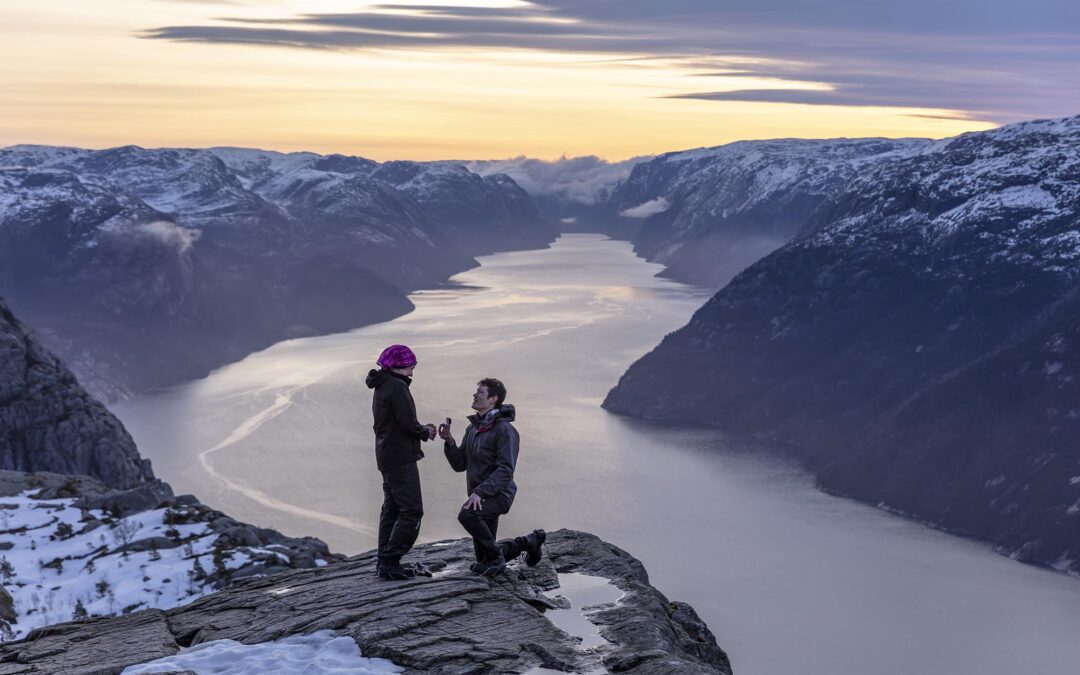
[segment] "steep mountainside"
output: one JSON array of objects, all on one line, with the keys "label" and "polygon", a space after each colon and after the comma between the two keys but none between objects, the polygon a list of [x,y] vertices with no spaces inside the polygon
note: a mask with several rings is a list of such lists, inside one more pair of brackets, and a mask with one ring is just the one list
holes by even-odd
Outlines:
[{"label": "steep mountainside", "polygon": [[1080,230],[1080,117],[1020,124],[934,143],[909,157],[872,166],[818,207],[798,239],[744,271],[651,353],[633,365],[607,397],[606,408],[649,418],[706,422],[739,432],[769,435],[797,445],[801,456],[817,469],[823,487],[904,512],[949,529],[987,539],[1021,559],[1080,573],[1080,391],[1077,387]]},{"label": "steep mountainside", "polygon": [[125,613],[145,607],[167,608],[201,596],[245,576],[323,565],[335,560],[323,542],[312,538],[291,539],[276,532],[240,523],[199,503],[190,495],[175,497],[169,485],[154,478],[149,461],[142,459],[122,423],[81,387],[64,365],[33,338],[0,300],[0,580],[0,641],[25,636],[30,630],[76,617]]},{"label": "steep mountainside", "polygon": [[93,476],[114,487],[127,488],[154,479],[149,460],[141,459],[130,436],[115,417],[81,388],[73,375],[59,360],[40,345],[13,316],[0,298],[0,468],[24,471],[49,471]]},{"label": "steep mountainside", "polygon": [[668,266],[663,275],[691,283],[714,287],[723,286],[738,272],[794,237],[805,225],[818,206],[853,177],[876,163],[891,161],[924,147],[929,141],[915,140],[859,139],[811,140],[786,139],[737,142],[717,147],[670,153],[636,164],[628,178],[613,193],[614,209],[628,219],[645,220],[634,242],[637,254]]},{"label": "steep mountainside", "polygon": [[38,146],[16,146],[0,150],[0,211],[0,293],[97,395],[112,399],[202,376],[211,369],[286,338],[343,330],[392,318],[410,310],[407,292],[442,283],[448,276],[477,264],[472,256],[497,250],[545,246],[555,234],[541,222],[527,194],[505,176],[480,177],[456,165],[405,163],[378,164],[364,158],[223,148],[207,150],[120,148],[98,151]]}]

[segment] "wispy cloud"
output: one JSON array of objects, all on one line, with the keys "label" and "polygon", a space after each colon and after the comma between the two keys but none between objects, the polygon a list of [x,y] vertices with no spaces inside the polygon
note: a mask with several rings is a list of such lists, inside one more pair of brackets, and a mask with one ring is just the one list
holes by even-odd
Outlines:
[{"label": "wispy cloud", "polygon": [[640,219],[644,219],[668,210],[672,206],[665,197],[659,197],[631,208],[626,209],[620,212],[620,216],[631,218]]},{"label": "wispy cloud", "polygon": [[[684,68],[717,79],[739,76],[777,79],[777,89],[748,88],[733,80],[729,86],[681,93],[673,97],[723,102],[748,101],[823,105],[931,108],[1005,121],[1027,117],[1071,114],[1080,109],[1080,86],[1074,74],[1080,66],[1080,3],[1034,0],[1023,3],[1001,0],[910,0],[906,2],[818,3],[801,0],[670,0],[660,3],[649,0],[539,0],[508,8],[382,5],[351,13],[305,14],[258,20],[235,17],[203,25],[165,26],[144,31],[145,38],[193,42],[271,45],[314,49],[475,48],[536,50],[632,58],[680,60]],[[816,89],[784,86],[784,82],[815,83]]]},{"label": "wispy cloud", "polygon": [[135,231],[151,238],[166,246],[173,248],[180,254],[187,253],[201,235],[201,231],[185,227],[169,221],[154,221],[134,226]]}]

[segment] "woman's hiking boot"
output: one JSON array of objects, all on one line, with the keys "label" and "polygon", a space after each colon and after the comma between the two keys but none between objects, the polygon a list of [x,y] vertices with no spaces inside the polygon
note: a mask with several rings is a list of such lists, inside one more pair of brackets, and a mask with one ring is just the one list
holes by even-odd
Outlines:
[{"label": "woman's hiking boot", "polygon": [[405,567],[400,564],[386,564],[378,566],[377,571],[379,578],[385,580],[407,580],[415,577],[417,573],[410,567]]},{"label": "woman's hiking boot", "polygon": [[506,567],[506,563],[501,557],[494,560],[474,563],[470,568],[474,573],[488,578],[492,578],[505,571]]}]

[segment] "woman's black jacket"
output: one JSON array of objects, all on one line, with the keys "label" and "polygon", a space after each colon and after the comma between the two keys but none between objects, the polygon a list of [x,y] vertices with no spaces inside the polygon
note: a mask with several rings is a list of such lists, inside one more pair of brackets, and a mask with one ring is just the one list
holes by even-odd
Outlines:
[{"label": "woman's black jacket", "polygon": [[374,391],[372,404],[373,424],[376,440],[376,457],[378,470],[383,471],[422,459],[424,455],[420,448],[421,440],[428,438],[428,430],[417,421],[415,404],[409,389],[411,378],[388,370],[372,370],[368,373],[366,385]]}]

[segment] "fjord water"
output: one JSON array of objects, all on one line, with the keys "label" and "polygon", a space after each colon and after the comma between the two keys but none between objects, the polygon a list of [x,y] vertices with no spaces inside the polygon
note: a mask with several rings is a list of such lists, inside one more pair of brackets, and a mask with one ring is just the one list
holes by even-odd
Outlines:
[{"label": "fjord water", "polygon": [[[605,413],[599,403],[630,363],[683,323],[709,297],[705,291],[654,277],[661,268],[635,257],[628,244],[592,235],[566,235],[547,250],[505,253],[483,258],[480,267],[455,277],[447,288],[413,294],[416,310],[400,319],[342,334],[283,342],[187,385],[115,407],[160,477],[237,518],[294,535],[321,536],[333,550],[351,554],[373,548],[382,485],[374,465],[369,391],[362,380],[383,347],[396,341],[412,345],[420,358],[413,387],[421,421],[436,423],[449,416],[460,439],[476,380],[489,375],[503,379],[518,410],[522,447],[517,472],[519,494],[512,513],[499,524],[502,535],[565,527],[590,531],[643,559],[653,583],[671,598],[690,602],[709,624],[740,675],[969,673],[1013,675],[1075,672],[1080,660],[1080,581],[995,556],[986,545],[943,534],[864,505],[821,494],[805,472],[759,447],[706,430],[646,423]],[[421,541],[464,536],[454,516],[465,496],[464,477],[449,470],[438,443],[428,443],[421,467],[426,512]],[[691,380],[696,366],[690,361],[671,378]]]}]

